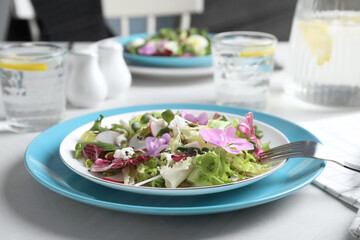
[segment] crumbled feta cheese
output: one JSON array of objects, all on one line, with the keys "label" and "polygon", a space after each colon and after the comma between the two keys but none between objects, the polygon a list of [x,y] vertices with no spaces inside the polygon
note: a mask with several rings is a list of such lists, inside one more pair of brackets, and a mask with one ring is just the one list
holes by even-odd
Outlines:
[{"label": "crumbled feta cheese", "polygon": [[116,150],[114,153],[114,158],[119,158],[125,160],[127,160],[131,158],[134,154],[135,153],[133,148],[129,147],[125,148],[119,150]]},{"label": "crumbled feta cheese", "polygon": [[175,54],[178,52],[178,47],[179,47],[177,42],[175,41],[169,41],[164,44],[164,49],[166,49],[170,51]]},{"label": "crumbled feta cheese", "polygon": [[115,140],[116,144],[121,147],[123,142],[126,142],[127,140],[126,135],[124,134],[120,134],[122,135],[117,136]]},{"label": "crumbled feta cheese", "polygon": [[135,48],[139,47],[144,44],[145,44],[145,39],[141,38],[137,38],[135,39],[129,43],[130,48],[131,47],[135,47]]},{"label": "crumbled feta cheese", "polygon": [[202,55],[205,54],[205,50],[207,47],[209,43],[207,39],[204,37],[200,35],[192,35],[186,40],[186,44],[192,47],[196,54]]}]

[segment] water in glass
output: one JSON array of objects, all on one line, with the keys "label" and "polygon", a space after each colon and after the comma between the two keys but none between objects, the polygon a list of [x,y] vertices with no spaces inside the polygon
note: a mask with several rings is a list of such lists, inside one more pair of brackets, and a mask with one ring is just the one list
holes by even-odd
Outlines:
[{"label": "water in glass", "polygon": [[[290,48],[289,69],[293,76],[293,80],[286,83],[285,88],[287,91],[308,102],[328,106],[360,106],[360,69],[358,65],[358,59],[360,55],[360,1],[351,1],[347,0],[338,5],[333,1],[310,0],[312,1],[299,1],[293,22],[290,40]],[[353,8],[358,10],[349,10]]]},{"label": "water in glass", "polygon": [[215,83],[217,104],[222,104],[239,106],[249,108],[260,109],[264,109],[266,106],[269,84],[269,79],[273,70],[273,57],[274,47],[273,40],[265,39],[251,39],[247,36],[236,36],[238,37],[223,40],[221,44],[213,44],[214,78]]},{"label": "water in glass", "polygon": [[[0,77],[1,81],[4,105],[7,117],[7,121],[11,129],[18,131],[32,131],[43,130],[60,121],[63,116],[65,109],[65,93],[64,89],[65,85],[63,65],[63,56],[44,58],[41,63],[33,62],[28,62],[24,60],[20,63],[12,60],[2,61],[0,67]],[[24,59],[30,59],[33,57],[38,57],[40,53],[35,52],[30,54],[28,53]]]}]

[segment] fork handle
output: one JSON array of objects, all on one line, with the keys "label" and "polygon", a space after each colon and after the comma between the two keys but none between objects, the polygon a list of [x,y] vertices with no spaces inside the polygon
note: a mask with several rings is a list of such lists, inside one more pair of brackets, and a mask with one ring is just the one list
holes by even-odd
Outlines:
[{"label": "fork handle", "polygon": [[348,162],[344,162],[343,165],[345,168],[355,171],[360,173],[360,166],[358,165],[353,164]]},{"label": "fork handle", "polygon": [[340,165],[343,167],[347,168],[347,169],[355,171],[360,173],[360,166],[352,163],[350,162],[348,162],[340,160],[329,159],[319,158],[314,158],[317,159],[329,161]]}]

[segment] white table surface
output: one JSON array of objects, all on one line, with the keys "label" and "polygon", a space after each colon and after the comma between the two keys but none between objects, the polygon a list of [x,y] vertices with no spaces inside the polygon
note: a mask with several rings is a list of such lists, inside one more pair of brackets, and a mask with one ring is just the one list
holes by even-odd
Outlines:
[{"label": "white table surface", "polygon": [[[173,239],[247,239],[288,240],[321,239],[338,240],[353,239],[349,233],[348,228],[356,214],[356,209],[341,202],[313,185],[309,185],[284,198],[262,205],[231,212],[217,214],[194,216],[155,216],[124,213],[100,208],[84,204],[64,197],[46,188],[32,178],[25,168],[24,163],[24,153],[29,143],[41,133],[26,133],[22,134],[0,131],[0,213],[0,239]],[[66,119],[101,110],[133,105],[182,102],[191,103],[214,103],[214,91],[212,79],[194,79],[179,81],[158,81],[134,78],[131,89],[126,96],[117,100],[107,100],[95,108],[85,109],[67,108]],[[277,73],[271,81],[271,94],[266,112],[276,115],[297,123],[319,119],[323,119],[359,111],[359,109],[331,109],[318,107],[304,103],[282,92],[281,83],[287,79],[282,73]],[[280,44],[277,53],[278,62],[284,62],[284,55],[286,51],[286,44]]]}]

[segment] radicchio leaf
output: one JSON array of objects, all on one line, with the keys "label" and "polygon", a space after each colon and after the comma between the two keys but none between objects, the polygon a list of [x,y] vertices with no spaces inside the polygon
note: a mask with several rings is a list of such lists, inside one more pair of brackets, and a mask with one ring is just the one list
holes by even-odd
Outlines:
[{"label": "radicchio leaf", "polygon": [[87,144],[81,151],[85,159],[89,159],[93,162],[95,162],[100,156],[103,152],[104,152],[102,148],[96,146],[91,144]]}]

